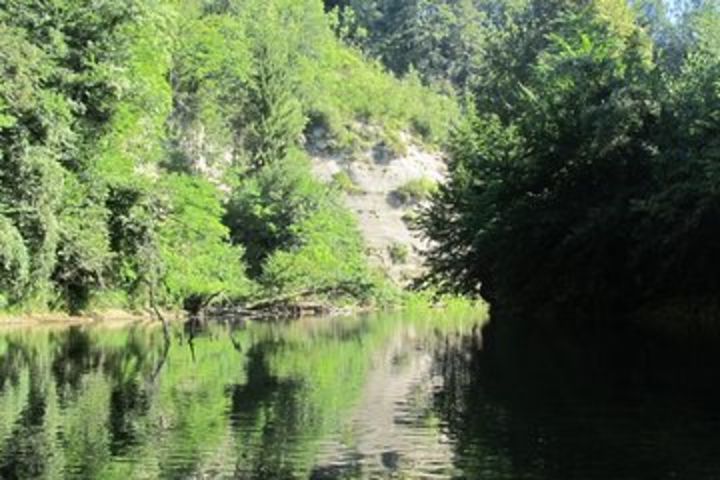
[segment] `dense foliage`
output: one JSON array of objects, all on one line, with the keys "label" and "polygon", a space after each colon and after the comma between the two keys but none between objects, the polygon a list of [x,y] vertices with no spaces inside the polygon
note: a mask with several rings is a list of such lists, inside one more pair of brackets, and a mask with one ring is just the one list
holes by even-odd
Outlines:
[{"label": "dense foliage", "polygon": [[174,307],[189,298],[208,297],[223,293],[235,297],[253,295],[266,288],[288,290],[350,282],[371,289],[361,239],[354,221],[338,202],[338,192],[313,180],[303,149],[308,129],[322,129],[336,149],[345,149],[398,137],[399,131],[415,128],[429,144],[443,141],[456,107],[453,100],[430,91],[413,78],[400,81],[335,37],[336,18],[326,14],[321,0],[225,1],[203,0],[132,0],[120,2],[8,0],[0,5],[0,290],[0,308],[21,309],[61,308],[76,311],[94,307],[139,307],[153,301]]},{"label": "dense foliage", "polygon": [[482,295],[496,304],[517,306],[536,313],[564,312],[576,319],[611,312],[634,312],[647,307],[692,298],[714,299],[720,287],[720,276],[714,266],[720,258],[720,198],[717,187],[720,183],[720,42],[720,12],[713,1],[665,18],[648,16],[650,1],[639,11],[619,0],[533,2],[508,20],[508,33],[490,41],[485,54],[492,73],[476,82],[474,107],[452,141],[450,178],[420,222],[436,245],[428,254],[434,280],[449,290]]},{"label": "dense foliage", "polygon": [[[326,9],[335,12],[339,20],[336,29],[339,36],[360,47],[370,56],[377,58],[393,71],[401,76],[414,71],[427,83],[436,85],[444,90],[472,88],[476,81],[487,75],[487,48],[494,39],[510,35],[520,24],[509,29],[509,20],[524,10],[529,0],[325,0]],[[554,9],[550,1],[548,9]]]},{"label": "dense foliage", "polygon": [[[366,299],[379,282],[365,262],[364,248],[355,220],[340,202],[341,191],[352,193],[352,183],[323,184],[313,177],[305,149],[317,137],[331,149],[347,151],[381,144],[402,151],[407,131],[431,146],[449,143],[450,177],[441,189],[419,181],[392,192],[409,204],[435,198],[419,222],[434,245],[429,252],[430,277],[443,288],[540,310],[589,311],[631,311],[662,300],[713,297],[720,283],[710,266],[718,257],[718,134],[720,118],[720,14],[715,1],[611,0],[408,0],[366,1],[344,0],[135,0],[120,2],[7,0],[0,11],[0,309],[139,307],[151,302],[173,305],[223,294],[237,298],[270,292],[341,291]],[[453,92],[463,91],[465,122],[448,138],[449,127],[460,114]]]}]

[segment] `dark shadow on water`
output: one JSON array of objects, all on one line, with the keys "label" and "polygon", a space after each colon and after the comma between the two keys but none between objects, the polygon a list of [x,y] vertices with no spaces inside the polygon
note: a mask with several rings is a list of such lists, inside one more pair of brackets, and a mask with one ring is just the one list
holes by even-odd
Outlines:
[{"label": "dark shadow on water", "polygon": [[581,339],[548,334],[497,318],[485,331],[482,350],[468,345],[442,351],[438,362],[446,387],[435,396],[436,407],[447,422],[456,445],[457,465],[463,472],[462,478],[525,479],[720,479],[720,385],[716,382],[717,356],[710,352],[668,350],[666,344],[629,337],[621,341],[611,336]]}]

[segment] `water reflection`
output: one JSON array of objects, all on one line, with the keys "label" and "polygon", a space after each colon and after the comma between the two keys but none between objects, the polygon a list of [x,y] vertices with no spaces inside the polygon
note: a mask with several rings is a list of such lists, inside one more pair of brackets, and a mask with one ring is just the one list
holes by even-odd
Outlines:
[{"label": "water reflection", "polygon": [[662,346],[637,339],[630,345],[592,342],[576,344],[563,339],[512,331],[508,328],[495,328],[483,349],[461,348],[445,350],[438,364],[444,369],[445,387],[435,399],[448,424],[456,450],[456,464],[466,478],[517,479],[713,479],[720,478],[720,391],[714,381],[713,368],[707,357],[663,350]]},{"label": "water reflection", "polygon": [[[468,331],[481,315],[469,311],[454,315],[384,315],[331,320],[308,320],[282,325],[255,324],[234,326],[211,324],[175,329],[168,344],[159,328],[137,325],[126,328],[74,327],[61,330],[14,330],[0,334],[0,478],[250,478],[255,479],[388,477],[404,472],[451,472],[451,447],[442,439],[433,405],[432,350],[449,335]],[[436,455],[425,460],[423,451]]]},{"label": "water reflection", "polygon": [[658,365],[644,352],[626,355],[608,348],[590,351],[571,344],[512,334],[494,334],[482,341],[477,326],[483,314],[467,311],[456,314],[420,313],[302,321],[279,325],[195,325],[175,329],[168,344],[160,328],[137,325],[125,328],[76,327],[59,330],[14,330],[0,334],[0,479],[59,478],[137,479],[149,478],[330,479],[389,478],[522,479],[711,479],[720,475],[720,396],[708,378],[713,370],[706,364],[696,379],[671,361]]}]

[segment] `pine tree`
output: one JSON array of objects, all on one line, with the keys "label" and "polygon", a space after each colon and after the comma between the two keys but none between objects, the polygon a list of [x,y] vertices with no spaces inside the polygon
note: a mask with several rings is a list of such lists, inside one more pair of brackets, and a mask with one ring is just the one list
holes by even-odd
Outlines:
[{"label": "pine tree", "polygon": [[305,123],[300,104],[295,95],[295,87],[290,68],[288,56],[280,47],[274,46],[268,38],[259,44],[255,53],[255,69],[249,93],[249,122],[244,145],[250,156],[251,168],[257,170],[268,164],[286,157],[290,148],[298,144]]}]

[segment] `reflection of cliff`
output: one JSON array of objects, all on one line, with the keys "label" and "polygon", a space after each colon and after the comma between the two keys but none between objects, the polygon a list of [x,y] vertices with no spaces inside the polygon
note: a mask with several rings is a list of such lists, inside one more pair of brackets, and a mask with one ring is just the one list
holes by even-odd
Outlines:
[{"label": "reflection of cliff", "polygon": [[433,391],[442,386],[441,377],[433,375],[432,355],[426,350],[418,348],[411,334],[396,337],[386,349],[378,355],[364,385],[362,397],[350,415],[342,431],[327,439],[322,443],[312,478],[340,478],[344,475],[353,478],[380,478],[398,475],[413,478],[436,478],[451,474],[452,448],[442,432],[441,426],[431,411]]}]

